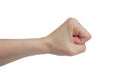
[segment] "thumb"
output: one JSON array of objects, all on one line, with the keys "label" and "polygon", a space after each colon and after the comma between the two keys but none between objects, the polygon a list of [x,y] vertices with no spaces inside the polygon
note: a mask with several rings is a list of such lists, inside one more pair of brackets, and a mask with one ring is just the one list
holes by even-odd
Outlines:
[{"label": "thumb", "polygon": [[71,21],[70,25],[71,25],[72,28],[73,26],[72,30],[73,28],[72,34],[73,38],[73,42],[77,44],[83,44],[91,38],[91,36],[87,30],[75,19],[71,19],[74,21]]}]

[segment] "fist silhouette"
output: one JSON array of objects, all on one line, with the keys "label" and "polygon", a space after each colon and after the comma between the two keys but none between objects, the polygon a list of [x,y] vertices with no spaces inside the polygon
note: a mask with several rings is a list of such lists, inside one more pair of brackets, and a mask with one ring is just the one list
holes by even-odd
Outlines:
[{"label": "fist silhouette", "polygon": [[79,53],[84,52],[86,48],[85,44],[87,40],[88,41],[91,37],[91,36],[86,29],[82,27],[82,26],[77,20],[73,18],[70,18],[66,20],[62,25],[49,35],[46,37],[48,40],[50,53],[52,53],[58,55],[66,55],[70,56],[75,55]]}]

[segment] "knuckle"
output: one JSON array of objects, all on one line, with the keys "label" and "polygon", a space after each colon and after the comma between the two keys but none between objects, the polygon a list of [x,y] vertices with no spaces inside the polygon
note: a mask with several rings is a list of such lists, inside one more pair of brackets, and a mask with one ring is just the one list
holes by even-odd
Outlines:
[{"label": "knuckle", "polygon": [[92,37],[88,32],[88,37],[87,35],[88,40],[92,38]]},{"label": "knuckle", "polygon": [[73,50],[75,49],[68,48],[65,50],[65,54],[68,56],[73,56],[83,52],[85,52],[86,48],[85,44],[80,46],[82,47],[78,50],[79,49]]},{"label": "knuckle", "polygon": [[92,37],[89,33],[88,39],[91,39]]},{"label": "knuckle", "polygon": [[66,50],[66,55],[69,56],[73,56],[75,54],[72,50],[68,50],[67,52]]},{"label": "knuckle", "polygon": [[71,17],[67,19],[67,23],[70,25],[75,22],[79,22],[74,18],[71,18]]},{"label": "knuckle", "polygon": [[86,48],[86,46],[84,45],[82,45],[79,52],[81,52],[79,53],[85,52]]},{"label": "knuckle", "polygon": [[80,53],[81,52],[85,52],[86,48],[86,46],[84,45],[82,45]]},{"label": "knuckle", "polygon": [[74,56],[76,54],[74,50],[69,48],[68,47],[65,51],[65,54],[68,56]]}]

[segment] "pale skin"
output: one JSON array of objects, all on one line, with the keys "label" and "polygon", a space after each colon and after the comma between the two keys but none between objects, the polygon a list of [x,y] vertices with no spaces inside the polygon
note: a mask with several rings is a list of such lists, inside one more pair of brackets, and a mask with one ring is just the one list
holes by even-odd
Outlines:
[{"label": "pale skin", "polygon": [[84,52],[86,48],[85,44],[91,37],[91,36],[87,30],[75,19],[73,18],[69,18],[60,26],[57,29],[47,36],[42,38],[25,39],[0,39],[0,66],[1,66],[14,61],[25,57],[40,54],[45,54],[49,53],[57,55],[64,55],[71,56]]}]

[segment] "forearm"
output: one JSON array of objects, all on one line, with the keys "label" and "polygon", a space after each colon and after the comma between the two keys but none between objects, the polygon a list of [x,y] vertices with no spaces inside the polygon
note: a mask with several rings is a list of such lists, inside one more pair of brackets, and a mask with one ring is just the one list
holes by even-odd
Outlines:
[{"label": "forearm", "polygon": [[38,39],[6,39],[6,40],[4,39],[0,40],[0,66],[16,60],[27,56],[35,55],[39,53],[39,54],[42,53],[43,53],[43,54],[48,52],[47,43],[44,39],[45,38],[42,38]]}]

